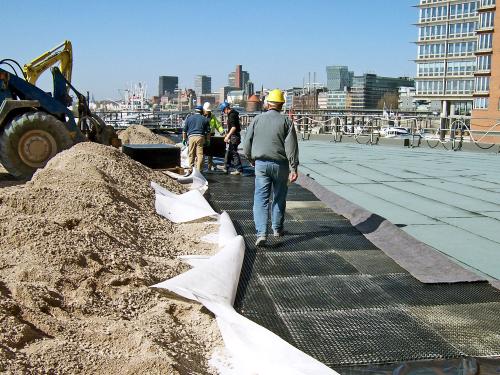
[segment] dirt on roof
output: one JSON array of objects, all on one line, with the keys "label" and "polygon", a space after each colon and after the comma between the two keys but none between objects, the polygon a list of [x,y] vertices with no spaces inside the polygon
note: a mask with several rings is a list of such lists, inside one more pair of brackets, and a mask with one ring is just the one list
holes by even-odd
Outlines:
[{"label": "dirt on roof", "polygon": [[175,299],[165,293],[149,286],[186,271],[188,267],[176,258],[183,254],[213,254],[217,249],[198,240],[204,234],[216,230],[214,223],[198,223],[176,225],[157,215],[154,208],[154,194],[149,181],[154,181],[172,191],[180,193],[184,189],[164,174],[150,169],[132,160],[114,148],[85,141],[57,155],[26,184],[0,187],[0,339],[0,373],[145,374],[202,374],[213,373],[206,363],[215,348],[221,346],[221,338],[212,314],[200,305]]},{"label": "dirt on roof", "polygon": [[154,133],[149,129],[142,125],[133,125],[122,131],[118,135],[121,140],[123,144],[156,144],[160,143],[167,144],[176,144],[172,139],[165,135],[158,135]]}]

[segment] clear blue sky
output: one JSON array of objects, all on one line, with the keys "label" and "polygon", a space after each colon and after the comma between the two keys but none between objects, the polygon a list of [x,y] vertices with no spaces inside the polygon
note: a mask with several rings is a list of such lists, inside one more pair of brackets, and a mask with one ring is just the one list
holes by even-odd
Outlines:
[{"label": "clear blue sky", "polygon": [[[128,83],[141,81],[147,83],[149,95],[157,95],[159,75],[178,75],[181,87],[193,87],[195,74],[211,75],[213,92],[227,83],[227,74],[241,63],[258,89],[262,84],[267,88],[300,86],[309,72],[317,72],[317,81],[326,82],[325,65],[346,65],[357,74],[369,72],[390,76],[415,76],[416,47],[413,43],[416,39],[417,9],[412,7],[418,0],[258,0],[252,1],[204,0],[64,0],[32,0],[15,1],[2,0],[2,19],[3,39],[0,58],[13,58],[24,64],[65,39],[72,40],[74,53],[73,82],[81,91],[91,91],[97,99],[120,98],[118,90],[126,88]],[[48,85],[48,77],[44,77],[41,85]]]}]

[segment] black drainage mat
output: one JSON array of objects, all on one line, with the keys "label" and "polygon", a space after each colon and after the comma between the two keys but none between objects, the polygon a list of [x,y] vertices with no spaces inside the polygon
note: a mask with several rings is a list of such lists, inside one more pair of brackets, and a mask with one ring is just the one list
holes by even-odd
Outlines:
[{"label": "black drainage mat", "polygon": [[[425,284],[418,281],[408,274],[389,274],[387,275],[380,275],[372,277],[372,281],[381,287],[391,298],[399,303],[407,305],[435,305],[458,304],[475,304],[489,302],[496,302],[500,301],[500,291],[494,288],[487,283],[456,283],[443,286],[442,284]],[[500,332],[500,314],[497,320],[499,334]]]},{"label": "black drainage mat", "polygon": [[492,302],[494,303],[453,305],[430,306],[414,307],[408,308],[407,312],[437,331],[441,335],[452,345],[469,356],[500,356],[500,326],[499,322],[500,312],[500,302]]},{"label": "black drainage mat", "polygon": [[254,313],[272,315],[272,314],[277,315],[275,305],[262,283],[256,278],[251,279],[241,280],[238,286],[237,296],[234,307],[237,311],[246,316],[247,313]]},{"label": "black drainage mat", "polygon": [[293,235],[287,235],[277,238],[272,235],[268,236],[265,246],[261,247],[256,247],[255,242],[258,237],[254,234],[249,234],[245,233],[245,243],[248,249],[259,252],[268,251],[290,252],[297,251],[311,251],[332,250],[332,246],[309,234]]},{"label": "black drainage mat", "polygon": [[[320,237],[324,236],[344,234],[351,235],[357,235],[361,234],[360,232],[344,219],[334,219],[336,220],[320,221],[305,221],[291,220],[285,221],[284,225],[285,235],[300,235],[314,232]],[[251,233],[255,232],[255,225],[253,220],[239,220],[238,223],[245,233]],[[268,227],[268,233],[272,233],[271,225],[269,222]]]},{"label": "black drainage mat", "polygon": [[393,303],[388,295],[378,286],[372,282],[368,276],[362,275],[337,276],[289,277],[261,276],[259,273],[259,279],[270,295],[279,312],[296,311],[312,311],[316,310],[329,311],[348,309],[389,306]]},{"label": "black drainage mat", "polygon": [[[252,209],[231,210],[226,210],[232,220],[235,221],[239,221],[243,220],[248,221],[253,221],[253,213]],[[291,218],[286,212],[285,215],[285,221],[290,220]]]},{"label": "black drainage mat", "polygon": [[210,203],[214,210],[216,210],[220,212],[224,211],[233,210],[242,210],[253,211],[253,200],[218,200],[210,199]]},{"label": "black drainage mat", "polygon": [[403,311],[395,308],[384,308],[382,309],[364,309],[337,311],[305,312],[289,312],[280,315],[286,324],[296,346],[301,350],[311,355],[320,361],[331,367],[348,364],[379,363],[387,363],[399,361],[407,361],[425,358],[434,359],[460,357],[462,353],[449,344],[425,325]]},{"label": "black drainage mat", "polygon": [[357,269],[336,253],[335,251],[327,250],[328,251],[308,252],[263,252],[258,254],[254,263],[254,269],[261,277],[270,276],[303,276],[307,275],[312,276],[345,275],[358,273]]},{"label": "black drainage mat", "polygon": [[397,273],[407,273],[407,271],[401,267],[383,252],[380,250],[358,250],[360,251],[339,252],[339,255],[345,259],[357,269],[361,274],[373,275]]}]

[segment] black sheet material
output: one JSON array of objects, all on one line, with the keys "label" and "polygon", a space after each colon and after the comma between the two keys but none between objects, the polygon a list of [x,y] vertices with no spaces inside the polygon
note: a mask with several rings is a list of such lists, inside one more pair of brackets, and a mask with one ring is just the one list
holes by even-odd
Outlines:
[{"label": "black sheet material", "polygon": [[[237,176],[210,175],[207,198],[216,210],[227,210],[234,222],[236,230],[245,237],[246,250],[235,305],[238,312],[274,332],[291,344],[343,374],[363,375],[368,374],[441,374],[460,375],[477,374],[483,363],[486,373],[495,374],[500,361],[468,358],[474,356],[500,356],[500,292],[486,283],[426,284],[417,280],[374,245],[344,217],[323,208],[295,208],[287,211],[285,226],[286,236],[282,238],[270,237],[268,246],[264,249],[255,247],[255,232],[252,212],[253,178]],[[318,200],[313,194],[299,185],[293,184],[290,188],[290,199],[299,202]]]}]

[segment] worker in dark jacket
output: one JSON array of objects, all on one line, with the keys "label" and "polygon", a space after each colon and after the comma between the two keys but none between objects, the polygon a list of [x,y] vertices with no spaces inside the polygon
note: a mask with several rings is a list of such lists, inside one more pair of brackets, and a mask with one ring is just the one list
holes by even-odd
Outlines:
[{"label": "worker in dark jacket", "polygon": [[195,165],[195,158],[196,160],[196,167],[201,173],[203,166],[203,146],[210,141],[209,120],[202,115],[203,110],[203,106],[195,106],[195,114],[189,116],[185,121],[183,129],[183,144],[186,145],[189,143],[188,148],[188,156],[189,168],[192,169]]},{"label": "worker in dark jacket", "polygon": [[263,246],[267,239],[267,225],[269,213],[269,205],[271,190],[273,194],[271,218],[274,237],[279,237],[284,235],[284,217],[286,205],[286,199],[288,188],[288,181],[292,182],[296,181],[298,174],[297,169],[299,164],[297,135],[293,123],[288,117],[281,114],[280,112],[285,101],[282,90],[275,89],[271,91],[267,97],[268,111],[256,116],[246,131],[243,147],[244,154],[255,167],[255,184],[253,214],[257,235],[256,246]]},{"label": "worker in dark jacket", "polygon": [[224,102],[218,107],[222,112],[227,115],[227,132],[224,140],[228,145],[225,158],[225,163],[224,172],[228,173],[231,166],[235,169],[230,173],[233,175],[241,175],[243,171],[241,160],[238,151],[238,146],[241,142],[241,137],[240,133],[241,129],[239,117],[239,113],[230,107],[229,103]]}]

